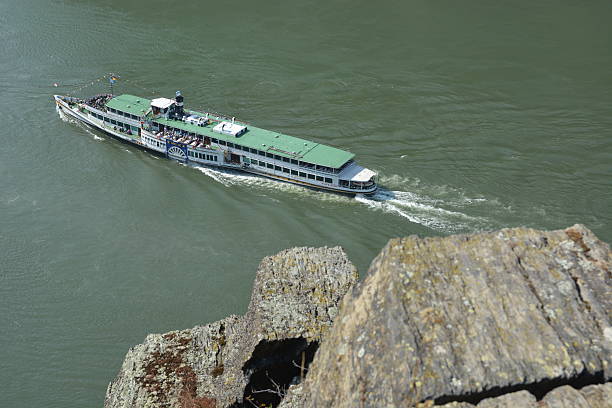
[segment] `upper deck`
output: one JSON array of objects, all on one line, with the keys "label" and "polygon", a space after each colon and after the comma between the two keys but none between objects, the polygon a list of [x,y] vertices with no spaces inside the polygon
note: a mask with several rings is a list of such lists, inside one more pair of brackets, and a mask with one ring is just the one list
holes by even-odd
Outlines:
[{"label": "upper deck", "polygon": [[[156,123],[206,137],[213,138],[251,149],[255,149],[283,157],[337,170],[356,156],[350,152],[326,145],[268,130],[259,128],[251,125],[236,121],[235,123],[246,127],[246,131],[237,135],[223,133],[213,130],[215,126],[225,121],[225,119],[210,115],[206,124],[195,124],[183,120],[154,115],[150,109],[150,100],[131,95],[125,94],[114,98],[107,103],[107,107],[133,115],[149,119]],[[193,115],[206,116],[206,114],[193,111],[185,111],[186,116]]]}]

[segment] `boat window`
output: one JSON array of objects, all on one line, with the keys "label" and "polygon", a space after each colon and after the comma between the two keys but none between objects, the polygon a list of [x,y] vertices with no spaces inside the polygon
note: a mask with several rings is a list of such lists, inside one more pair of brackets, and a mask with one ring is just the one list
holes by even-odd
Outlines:
[{"label": "boat window", "polygon": [[278,155],[274,155],[274,159],[276,160],[280,160],[279,161],[283,159]]},{"label": "boat window", "polygon": [[249,151],[254,154],[257,154],[258,153],[256,149],[250,148],[250,149]]},{"label": "boat window", "polygon": [[266,157],[271,158],[272,158],[275,156],[271,153],[266,153]]},{"label": "boat window", "polygon": [[282,167],[280,166],[274,166],[274,169],[278,171],[281,171],[282,169]]},{"label": "boat window", "polygon": [[284,157],[281,159],[285,162],[290,162],[290,159],[285,157]]},{"label": "boat window", "polygon": [[227,142],[227,146],[230,147],[234,147],[234,144],[230,142]]},{"label": "boat window", "polygon": [[323,177],[319,176],[316,176],[316,180],[319,181],[323,181]]},{"label": "boat window", "polygon": [[214,161],[217,161],[218,157],[217,159],[217,156],[213,156]]},{"label": "boat window", "polygon": [[262,156],[265,156],[265,152],[258,150],[257,153]]},{"label": "boat window", "polygon": [[291,174],[294,175],[298,175],[298,171],[294,170],[291,170]]},{"label": "boat window", "polygon": [[301,177],[305,177],[303,178],[307,177],[307,174],[303,172],[299,172],[299,176]]},{"label": "boat window", "polygon": [[211,142],[214,143],[218,143],[218,140],[215,138],[211,138]]},{"label": "boat window", "polygon": [[266,163],[266,167],[272,169],[274,168],[273,164],[269,163]]},{"label": "boat window", "polygon": [[290,173],[290,170],[287,168],[282,167],[284,168],[281,170],[285,173]]},{"label": "boat window", "polygon": [[325,178],[325,182],[328,183],[332,183],[332,179],[330,178]]},{"label": "boat window", "polygon": [[292,159],[291,158],[290,162],[295,165],[298,165],[298,160]]},{"label": "boat window", "polygon": [[226,145],[226,142],[222,140],[219,140],[219,144],[224,145]]},{"label": "boat window", "polygon": [[115,125],[118,123],[113,119],[111,119],[110,123],[111,121],[111,124]]},{"label": "boat window", "polygon": [[311,179],[315,179],[315,175],[311,174],[308,174],[308,178]]}]

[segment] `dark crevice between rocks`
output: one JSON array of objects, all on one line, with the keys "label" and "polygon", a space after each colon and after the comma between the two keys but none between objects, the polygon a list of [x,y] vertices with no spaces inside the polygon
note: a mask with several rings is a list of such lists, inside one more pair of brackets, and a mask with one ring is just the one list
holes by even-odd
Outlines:
[{"label": "dark crevice between rocks", "polygon": [[273,341],[262,341],[257,345],[250,358],[243,367],[243,371],[249,382],[245,388],[242,402],[234,404],[231,408],[254,407],[275,407],[279,405],[290,385],[298,384],[302,381],[319,345],[318,342],[309,342],[301,338]]},{"label": "dark crevice between rocks", "polygon": [[568,385],[576,389],[580,389],[588,385],[601,384],[606,382],[603,371],[599,371],[595,373],[590,373],[585,370],[578,375],[568,378],[559,377],[553,379],[549,379],[527,384],[519,384],[500,387],[494,387],[481,392],[469,393],[458,395],[445,395],[434,399],[434,405],[443,405],[452,402],[465,402],[476,405],[484,399],[498,397],[503,395],[525,390],[531,393],[539,401],[549,392],[556,388],[566,385]]}]

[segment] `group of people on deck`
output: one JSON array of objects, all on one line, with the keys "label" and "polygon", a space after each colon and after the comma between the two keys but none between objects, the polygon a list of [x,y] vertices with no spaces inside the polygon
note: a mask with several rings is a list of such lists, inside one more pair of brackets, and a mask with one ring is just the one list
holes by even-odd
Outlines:
[{"label": "group of people on deck", "polygon": [[85,100],[85,103],[90,106],[100,110],[105,110],[105,106],[108,101],[112,98],[112,94],[99,94]]},{"label": "group of people on deck", "polygon": [[193,148],[204,147],[208,147],[202,139],[188,135],[182,134],[179,132],[171,130],[166,130],[155,133],[158,138],[164,138],[172,140],[181,143],[186,144]]}]

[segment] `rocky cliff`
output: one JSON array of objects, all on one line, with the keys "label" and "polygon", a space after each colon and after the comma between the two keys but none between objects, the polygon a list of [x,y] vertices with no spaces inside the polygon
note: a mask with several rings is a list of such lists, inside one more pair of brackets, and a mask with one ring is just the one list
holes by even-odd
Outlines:
[{"label": "rocky cliff", "polygon": [[264,259],[258,271],[247,315],[235,316],[195,329],[148,336],[144,343],[129,350],[118,378],[109,386],[104,407],[178,407],[182,408],[276,406],[284,408],[319,407],[510,407],[545,408],[582,407],[587,408],[612,407],[611,359],[612,343],[611,253],[609,246],[597,239],[588,229],[578,225],[564,230],[545,232],[521,228],[479,234],[432,238],[411,237],[391,240],[374,261],[365,280],[355,285],[356,271],[339,248],[298,248]]},{"label": "rocky cliff", "polygon": [[612,330],[610,323],[612,308],[610,249],[583,226],[574,226],[565,230],[544,232],[527,229],[508,229],[492,233],[432,238],[411,237],[391,240],[372,264],[368,277],[345,297],[336,321],[316,355],[304,384],[290,393],[299,392],[299,399],[290,395],[283,406],[324,407],[402,407],[443,405],[457,407],[534,406],[540,398],[540,407],[588,406],[589,397],[597,407],[610,406],[610,384],[575,390],[589,384],[606,383],[611,377]]},{"label": "rocky cliff", "polygon": [[266,258],[261,263],[256,275],[252,296],[246,315],[229,317],[214,323],[185,330],[149,335],[143,343],[129,350],[118,376],[108,387],[105,402],[105,408],[168,407],[195,408],[277,405],[284,390],[291,381],[296,382],[303,376],[323,334],[329,327],[337,312],[337,307],[342,297],[358,278],[356,270],[341,249],[337,248],[294,248]]}]

